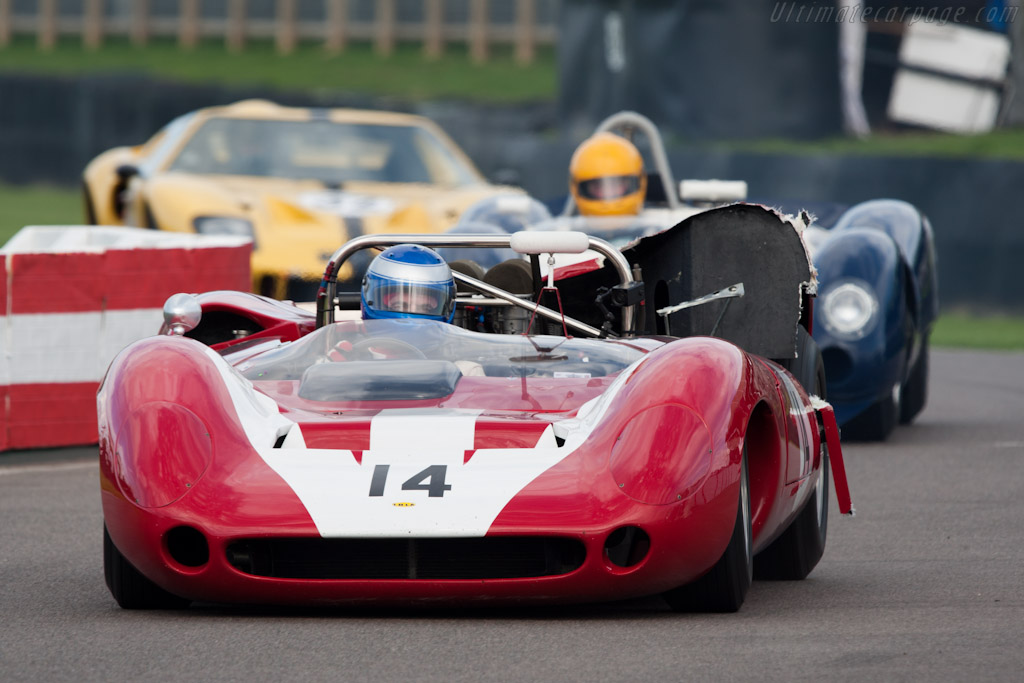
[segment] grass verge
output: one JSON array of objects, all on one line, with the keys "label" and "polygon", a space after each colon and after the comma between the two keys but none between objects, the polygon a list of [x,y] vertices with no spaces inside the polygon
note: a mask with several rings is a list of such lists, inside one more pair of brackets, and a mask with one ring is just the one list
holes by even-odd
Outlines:
[{"label": "grass verge", "polygon": [[967,348],[996,350],[1024,350],[1024,317],[1000,316],[978,316],[962,312],[950,312],[940,316],[935,325],[931,338],[932,347]]},{"label": "grass verge", "polygon": [[278,55],[271,40],[250,41],[243,52],[230,53],[222,42],[204,41],[191,50],[180,49],[172,39],[154,39],[144,47],[133,46],[125,39],[109,38],[100,49],[86,49],[79,40],[62,39],[52,51],[40,51],[32,38],[18,35],[6,48],[0,48],[0,70],[20,73],[74,76],[120,72],[142,73],[155,78],[196,83],[213,83],[270,87],[285,90],[348,92],[400,97],[405,100],[448,98],[500,103],[553,100],[556,95],[557,71],[554,49],[541,47],[533,64],[518,65],[510,48],[497,46],[486,63],[473,64],[464,45],[448,45],[442,57],[427,60],[418,44],[399,44],[389,57],[378,56],[369,43],[352,43],[340,54],[330,55],[318,44],[301,43],[291,55]]},{"label": "grass verge", "polygon": [[960,135],[921,131],[908,132],[882,132],[865,139],[847,138],[832,138],[815,141],[801,141],[777,139],[726,142],[711,146],[728,150],[752,153],[787,155],[868,156],[959,158],[975,158],[1011,160],[1024,160],[1024,129],[1005,129],[980,134]]},{"label": "grass verge", "polygon": [[25,225],[42,225],[81,224],[84,219],[84,209],[80,192],[68,188],[43,185],[12,185],[0,184],[0,246]]}]

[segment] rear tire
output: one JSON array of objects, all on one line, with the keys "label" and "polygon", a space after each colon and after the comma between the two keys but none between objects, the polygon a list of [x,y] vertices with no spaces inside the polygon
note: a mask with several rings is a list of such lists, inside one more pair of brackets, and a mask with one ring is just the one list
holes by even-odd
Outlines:
[{"label": "rear tire", "polygon": [[798,515],[784,532],[764,550],[756,556],[754,566],[755,578],[771,580],[803,580],[813,570],[823,555],[826,543],[829,505],[829,462],[827,448],[823,443],[821,472],[814,492]]},{"label": "rear tire", "polygon": [[711,612],[737,612],[742,605],[753,578],[753,563],[749,482],[746,452],[744,448],[741,466],[740,492],[736,520],[728,546],[721,557],[707,574],[693,582],[666,592],[662,596],[674,611]]},{"label": "rear tire", "polygon": [[103,555],[105,581],[116,602],[124,609],[185,609],[192,602],[168,592],[158,586],[142,575],[120,552],[113,543],[104,524]]}]

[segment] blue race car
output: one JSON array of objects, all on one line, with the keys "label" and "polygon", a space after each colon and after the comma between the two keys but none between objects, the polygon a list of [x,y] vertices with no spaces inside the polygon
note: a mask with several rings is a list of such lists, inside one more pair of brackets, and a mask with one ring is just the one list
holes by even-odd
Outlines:
[{"label": "blue race car", "polygon": [[929,338],[938,310],[938,284],[933,232],[927,217],[909,203],[891,198],[866,201],[845,210],[831,226],[815,221],[803,234],[818,272],[818,292],[812,336],[822,351],[828,385],[829,401],[833,404],[845,438],[874,441],[887,438],[897,423],[908,424],[921,412],[927,399]]}]

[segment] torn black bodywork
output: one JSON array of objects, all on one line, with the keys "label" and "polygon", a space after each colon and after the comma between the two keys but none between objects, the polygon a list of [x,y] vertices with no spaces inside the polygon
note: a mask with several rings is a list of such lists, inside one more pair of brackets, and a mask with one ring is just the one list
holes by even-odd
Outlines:
[{"label": "torn black bodywork", "polygon": [[[638,313],[637,332],[681,337],[711,335],[730,341],[750,352],[777,360],[796,356],[797,327],[802,320],[806,298],[814,293],[814,275],[805,247],[794,225],[773,211],[759,205],[735,204],[695,214],[667,230],[642,238],[622,250],[631,265],[640,267],[646,298]],[[569,301],[578,301],[580,306],[570,305],[569,313],[590,308],[596,288],[609,285],[598,271],[559,282]],[[746,293],[740,298],[728,298],[680,310],[661,317],[656,310],[689,301],[741,282]]]}]

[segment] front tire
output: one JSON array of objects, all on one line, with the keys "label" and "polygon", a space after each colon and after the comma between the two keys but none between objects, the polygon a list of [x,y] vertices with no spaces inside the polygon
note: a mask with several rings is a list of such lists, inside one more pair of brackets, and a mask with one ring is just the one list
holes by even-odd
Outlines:
[{"label": "front tire", "polygon": [[140,573],[120,552],[114,544],[104,524],[103,545],[104,572],[106,583],[113,597],[122,609],[183,609],[189,607],[190,601],[168,592],[156,585]]},{"label": "front tire", "polygon": [[746,449],[744,449],[741,466],[740,490],[736,520],[728,546],[721,557],[708,573],[695,581],[664,593],[663,597],[674,611],[710,612],[726,613],[738,611],[742,605],[753,578],[753,563],[750,494]]}]

